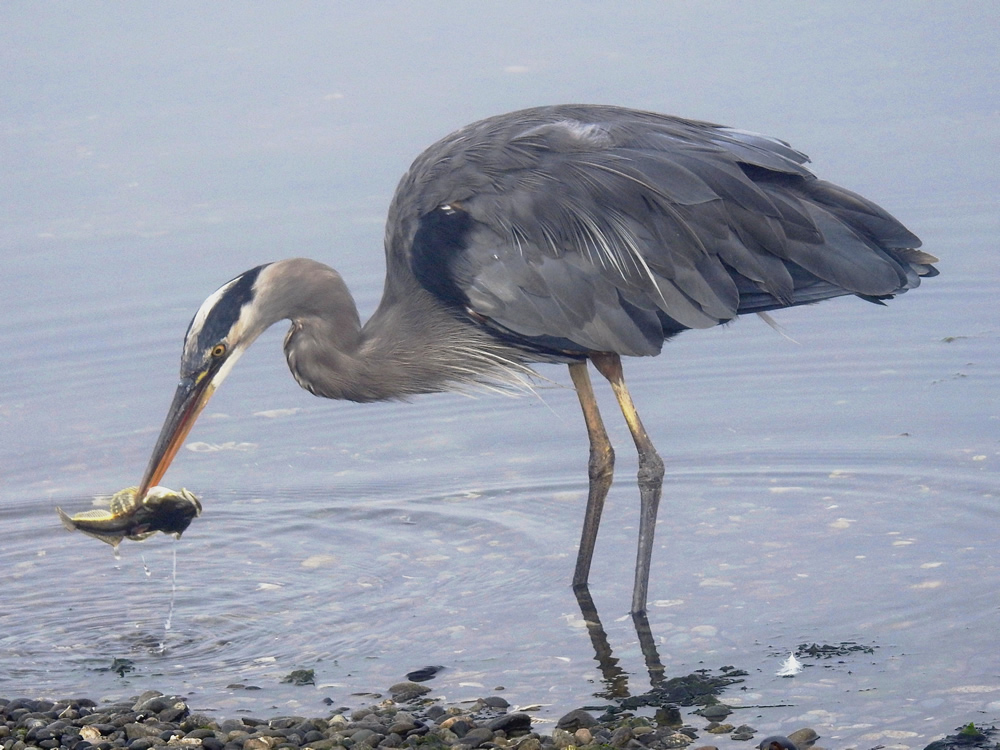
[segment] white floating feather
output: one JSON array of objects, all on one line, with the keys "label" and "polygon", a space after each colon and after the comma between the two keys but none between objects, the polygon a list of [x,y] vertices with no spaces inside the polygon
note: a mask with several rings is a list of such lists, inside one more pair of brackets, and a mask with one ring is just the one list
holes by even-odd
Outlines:
[{"label": "white floating feather", "polygon": [[792,652],[787,659],[783,662],[776,675],[780,677],[791,677],[799,673],[803,670],[803,665],[795,656]]}]

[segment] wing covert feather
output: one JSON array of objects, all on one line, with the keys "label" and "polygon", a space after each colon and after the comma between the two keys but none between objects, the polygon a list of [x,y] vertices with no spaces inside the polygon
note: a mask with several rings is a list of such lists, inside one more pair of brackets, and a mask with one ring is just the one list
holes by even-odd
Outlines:
[{"label": "wing covert feather", "polygon": [[537,340],[569,352],[608,351],[637,355],[657,353],[664,339],[684,329],[710,327],[749,311],[762,311],[850,293],[876,300],[908,289],[933,272],[926,254],[907,255],[920,241],[880,207],[851,192],[818,180],[803,166],[809,159],[780,140],[714,125],[618,108],[580,105],[528,110],[474,123],[426,150],[402,180],[390,211],[386,253],[399,253],[423,285],[449,304],[466,309],[513,336]]}]

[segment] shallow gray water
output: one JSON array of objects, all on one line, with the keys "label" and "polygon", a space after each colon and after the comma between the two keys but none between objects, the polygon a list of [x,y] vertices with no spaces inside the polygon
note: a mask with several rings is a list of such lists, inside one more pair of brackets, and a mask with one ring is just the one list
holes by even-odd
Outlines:
[{"label": "shallow gray water", "polygon": [[[139,479],[173,390],[181,337],[194,309],[219,284],[259,262],[300,253],[332,263],[344,273],[365,313],[381,293],[381,224],[397,178],[424,145],[477,117],[539,103],[590,100],[657,109],[774,134],[811,154],[818,173],[878,200],[923,238],[943,274],[884,308],[846,299],[776,315],[793,344],[754,318],[677,338],[654,360],[626,363],[634,398],[668,466],[650,592],[650,627],[668,676],[733,664],[751,675],[724,699],[751,707],[738,717],[766,733],[813,725],[829,746],[921,746],[966,721],[1000,721],[998,506],[1000,292],[996,7],[969,3],[941,18],[938,5],[805,7],[776,3],[554,7],[519,2],[458,11],[453,5],[384,3],[368,9],[306,5],[207,6],[192,16],[170,6],[1,6],[2,160],[0,388],[0,695],[124,697],[151,688],[185,694],[198,709],[322,715],[324,697],[351,706],[428,663],[448,667],[431,684],[435,695],[454,701],[495,691],[551,720],[609,690],[569,584],[586,490],[586,434],[564,368],[546,367],[538,398],[432,396],[408,404],[340,405],[309,397],[287,374],[277,329],[262,337],[211,403],[164,482],[198,492],[206,510],[178,543],[162,537],[112,550],[58,525],[56,505],[72,511]],[[603,394],[619,462],[592,571],[592,591],[611,649],[634,695],[651,684],[628,611],[638,507],[629,437]],[[796,644],[846,641],[874,646],[874,653],[815,663],[790,680],[774,674]],[[281,685],[281,677],[298,668],[316,669],[317,687]],[[117,656],[136,665],[126,678],[105,670]],[[166,628],[176,552],[177,588],[170,630]]]}]

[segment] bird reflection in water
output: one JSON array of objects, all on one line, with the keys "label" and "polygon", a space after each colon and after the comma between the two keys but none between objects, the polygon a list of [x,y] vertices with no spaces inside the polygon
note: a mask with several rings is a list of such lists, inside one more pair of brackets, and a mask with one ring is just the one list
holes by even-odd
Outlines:
[{"label": "bird reflection in water", "polygon": [[[588,587],[584,585],[573,588],[592,644],[605,689],[595,694],[596,696],[611,699],[623,698],[631,695],[629,687],[629,673],[620,666],[618,658],[614,656],[613,651]],[[645,611],[631,614],[636,631],[641,652],[644,658],[649,677],[651,687],[655,689],[663,684],[666,673],[658,652]]]},{"label": "bird reflection in water", "polygon": [[663,726],[679,727],[683,723],[678,706],[703,706],[717,702],[717,696],[730,686],[741,682],[748,672],[732,667],[723,667],[715,673],[702,669],[686,675],[668,676],[660,657],[649,621],[645,612],[632,613],[631,616],[649,680],[649,689],[637,689],[630,685],[630,674],[622,667],[611,646],[588,588],[584,585],[573,588],[595,653],[595,657],[601,676],[602,689],[594,693],[595,697],[609,701],[609,708],[615,706],[614,710],[656,709],[657,723]]}]

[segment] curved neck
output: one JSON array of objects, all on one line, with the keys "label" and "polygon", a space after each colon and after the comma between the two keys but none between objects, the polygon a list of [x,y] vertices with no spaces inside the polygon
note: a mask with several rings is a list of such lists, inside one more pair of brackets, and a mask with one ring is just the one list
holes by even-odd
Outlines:
[{"label": "curved neck", "polygon": [[293,321],[283,345],[291,372],[302,387],[319,396],[363,402],[406,398],[415,394],[437,392],[492,379],[513,380],[524,370],[515,351],[500,344],[480,328],[455,316],[413,280],[403,275],[403,288],[388,282],[379,308],[362,328],[354,301],[338,272],[317,262],[297,259],[279,262],[269,267],[274,283],[266,285],[275,304],[262,304],[261,323],[287,318]]}]

